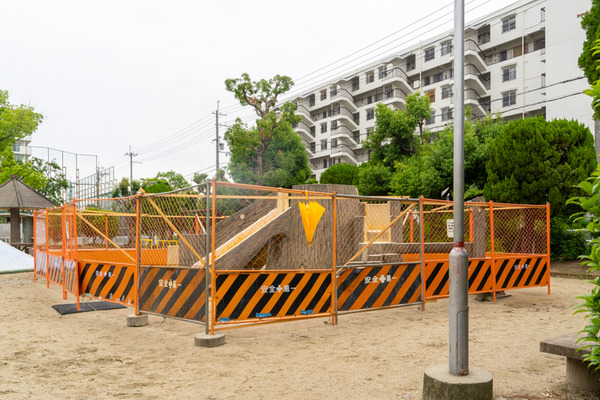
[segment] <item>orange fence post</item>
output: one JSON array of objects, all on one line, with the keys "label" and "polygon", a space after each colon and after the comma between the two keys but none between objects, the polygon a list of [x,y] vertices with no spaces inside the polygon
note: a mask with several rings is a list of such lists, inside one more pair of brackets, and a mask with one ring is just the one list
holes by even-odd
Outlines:
[{"label": "orange fence post", "polygon": [[[215,230],[216,220],[216,179],[212,179],[212,210],[211,233],[211,278],[211,303],[210,334],[214,336],[214,321],[216,313],[216,297],[215,299],[216,291],[215,262],[215,236],[216,228]],[[207,314],[207,321],[209,317]]]},{"label": "orange fence post", "polygon": [[336,262],[336,243],[337,235],[336,230],[337,226],[337,214],[336,216],[337,208],[336,202],[337,198],[334,190],[332,199],[333,205],[332,209],[333,213],[333,221],[332,244],[332,290],[331,294],[332,298],[331,305],[332,303],[332,326],[336,325],[337,315],[337,285]]},{"label": "orange fence post", "polygon": [[413,239],[414,231],[413,213],[411,210],[409,214],[410,216],[410,235],[409,242],[412,243],[414,242],[414,237]]},{"label": "orange fence post", "polygon": [[[423,200],[423,195],[419,198],[419,202],[420,234],[420,240],[421,244],[420,248],[421,268],[421,276],[422,296],[421,294],[422,300],[422,310],[425,311],[426,303],[425,304],[426,281],[425,273],[424,268],[425,263],[424,262],[424,223]],[[412,224],[412,218],[411,221]]]},{"label": "orange fence post", "polygon": [[49,210],[47,207],[46,212],[46,219],[45,223],[46,231],[46,255],[47,253],[46,262],[46,266],[47,288],[49,288],[49,279],[50,275],[49,266],[50,259],[49,242]]},{"label": "orange fence post", "polygon": [[491,259],[492,281],[493,298],[494,304],[496,301],[496,276],[495,253],[495,243],[494,228],[493,205],[493,201],[489,201],[490,223],[490,230],[491,252]]},{"label": "orange fence post", "polygon": [[[76,201],[77,200],[73,199],[73,223],[72,229],[73,251],[74,249],[73,255],[73,259],[77,261],[78,255],[78,240],[77,233],[78,235],[77,226],[77,212]],[[80,295],[80,293],[77,294]]]},{"label": "orange fence post", "polygon": [[469,213],[469,242],[473,243],[473,209],[471,206]]},{"label": "orange fence post", "polygon": [[33,248],[34,268],[34,272],[33,279],[34,283],[36,282],[37,268],[37,251],[36,253],[37,244],[36,246],[37,240],[37,232],[36,225],[37,215],[38,211],[36,209],[33,214],[33,233],[34,231],[33,238]]},{"label": "orange fence post", "polygon": [[548,267],[547,269],[548,289],[548,295],[552,294],[551,293],[550,276],[550,204],[546,202],[546,214],[547,236],[547,263]]},{"label": "orange fence post", "polygon": [[[108,217],[106,213],[105,215],[105,234],[107,238],[108,236]],[[108,249],[108,242],[109,241],[105,240],[106,246],[107,251]]]},{"label": "orange fence post", "polygon": [[65,289],[65,267],[66,245],[66,226],[65,207],[63,204],[62,208],[61,219],[61,229],[62,241],[61,245],[62,265],[62,270],[61,272],[62,276],[61,281],[62,286],[63,300],[66,300],[67,296],[67,293]]}]

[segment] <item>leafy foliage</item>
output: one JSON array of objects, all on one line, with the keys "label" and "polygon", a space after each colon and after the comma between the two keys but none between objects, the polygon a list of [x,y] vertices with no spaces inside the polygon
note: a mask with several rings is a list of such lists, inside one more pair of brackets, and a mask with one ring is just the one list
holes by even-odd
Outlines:
[{"label": "leafy foliage", "polygon": [[585,230],[577,229],[580,227],[571,223],[563,216],[559,216],[551,219],[550,241],[551,259],[559,261],[570,260],[576,260],[580,255],[588,252],[588,243],[589,233]]},{"label": "leafy foliage", "polygon": [[391,188],[390,183],[392,178],[392,174],[391,170],[382,164],[378,163],[365,163],[360,166],[359,173],[359,181],[358,188],[359,194],[369,196],[388,195]]},{"label": "leafy foliage", "polygon": [[63,190],[68,189],[70,186],[60,166],[54,162],[47,163],[47,162],[38,158],[32,157],[26,162],[22,160],[15,160],[13,155],[12,148],[4,148],[0,165],[0,183],[6,182],[13,175],[17,175],[21,181],[44,195],[57,204],[61,204],[63,200],[61,195]]},{"label": "leafy foliage", "polygon": [[113,191],[112,196],[113,198],[122,197],[126,197],[131,195],[135,195],[139,190],[141,186],[139,180],[133,180],[131,186],[131,191],[129,190],[130,186],[129,183],[129,179],[124,177]]},{"label": "leafy foliage", "polygon": [[406,97],[406,108],[408,116],[419,129],[420,143],[424,145],[423,134],[423,129],[425,121],[429,119],[434,111],[431,107],[429,97],[421,92],[415,92]]},{"label": "leafy foliage", "polygon": [[593,138],[588,128],[576,121],[558,120],[547,122],[541,117],[511,121],[502,130],[499,135],[489,146],[489,158],[486,166],[488,177],[484,190],[486,199],[514,203],[537,204],[550,203],[552,215],[556,216],[565,212],[565,203],[568,198],[577,194],[576,185],[594,170],[596,162]]},{"label": "leafy foliage", "polygon": [[[591,242],[591,249],[588,255],[583,255],[579,257],[585,260],[581,263],[588,267],[588,272],[600,271],[600,242],[599,238],[600,230],[600,166],[598,166],[588,179],[578,185],[584,195],[570,198],[567,203],[579,206],[583,211],[574,215],[575,221],[584,221],[587,225],[587,229],[594,238]],[[584,303],[578,304],[576,313],[585,312],[588,323],[580,333],[587,334],[578,341],[588,341],[592,344],[586,344],[582,348],[590,348],[590,354],[583,357],[589,363],[589,367],[597,370],[600,366],[600,339],[599,335],[600,329],[600,277],[596,277],[590,282],[594,285],[590,292],[576,298],[583,300]]]},{"label": "leafy foliage", "polygon": [[[420,152],[396,164],[391,186],[393,193],[413,197],[425,196],[431,198],[440,198],[444,190],[453,186],[453,126],[448,125],[438,136],[437,140],[431,143],[425,143]],[[469,196],[474,197],[481,194],[481,190],[484,186],[488,175],[484,167],[488,156],[487,150],[489,143],[497,134],[505,122],[500,119],[493,119],[489,117],[480,122],[465,121],[465,135],[464,139],[465,147],[465,187],[469,188]]]},{"label": "leafy foliage", "polygon": [[578,60],[578,66],[582,69],[590,84],[596,83],[600,78],[600,71],[596,68],[597,64],[600,60],[600,56],[596,50],[597,40],[600,36],[600,2],[597,0],[592,0],[592,6],[588,13],[584,14],[581,20],[581,25],[586,34],[586,38],[583,44],[582,52]]},{"label": "leafy foliage", "polygon": [[293,103],[287,102],[277,108],[275,107],[279,96],[289,90],[294,85],[290,77],[277,75],[269,80],[252,81],[247,73],[238,79],[229,79],[225,81],[226,89],[232,92],[241,105],[253,107],[258,117],[255,126],[249,127],[238,118],[233,126],[228,129],[224,136],[231,153],[229,172],[234,181],[244,183],[286,187],[305,182],[311,174],[305,149],[300,138],[293,132],[292,125],[300,121],[300,117],[294,113],[296,107]]},{"label": "leafy foliage", "polygon": [[8,98],[9,96],[7,91],[0,90],[0,154],[5,154],[4,151],[9,148],[11,149],[16,140],[32,134],[37,130],[38,125],[42,122],[43,116],[35,112],[33,108],[29,106],[21,105],[17,106],[9,103]]},{"label": "leafy foliage", "polygon": [[181,174],[174,171],[168,171],[166,172],[160,172],[153,178],[146,178],[142,179],[142,187],[146,193],[160,193],[172,191],[178,189],[182,189],[190,186],[189,184]]},{"label": "leafy foliage", "polygon": [[320,179],[320,184],[335,184],[352,185],[356,186],[358,184],[359,166],[343,163],[333,165],[327,169],[321,174]]}]

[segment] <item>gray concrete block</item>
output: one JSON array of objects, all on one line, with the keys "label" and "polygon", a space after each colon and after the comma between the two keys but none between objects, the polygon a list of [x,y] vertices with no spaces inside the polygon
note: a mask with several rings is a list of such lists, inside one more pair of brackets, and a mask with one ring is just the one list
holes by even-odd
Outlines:
[{"label": "gray concrete block", "polygon": [[221,333],[217,333],[213,335],[199,334],[194,337],[194,345],[202,347],[217,347],[225,344],[225,335]]},{"label": "gray concrete block", "polygon": [[148,315],[146,314],[131,314],[127,316],[127,326],[130,327],[139,327],[144,326],[148,324]]},{"label": "gray concrete block", "polygon": [[473,367],[469,367],[469,375],[463,376],[456,376],[449,373],[449,366],[445,364],[431,366],[425,370],[423,385],[423,400],[453,400],[458,399],[481,400],[493,400],[493,380],[492,375],[488,372],[479,368]]}]

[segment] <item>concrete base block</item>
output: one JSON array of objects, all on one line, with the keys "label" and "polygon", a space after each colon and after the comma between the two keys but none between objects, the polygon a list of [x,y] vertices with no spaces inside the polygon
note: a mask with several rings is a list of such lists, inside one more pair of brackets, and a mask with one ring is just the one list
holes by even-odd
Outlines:
[{"label": "concrete base block", "polygon": [[475,367],[469,367],[469,375],[463,376],[456,376],[449,373],[449,368],[447,364],[430,366],[424,373],[423,392],[423,400],[449,400],[458,399],[481,400],[493,400],[493,379],[491,373]]},{"label": "concrete base block", "polygon": [[137,315],[135,314],[131,314],[127,316],[127,326],[130,327],[139,327],[144,326],[148,324],[148,315],[146,314],[141,314]]},{"label": "concrete base block", "polygon": [[217,333],[213,335],[199,334],[194,337],[194,345],[202,347],[217,347],[225,344],[225,335],[221,333]]},{"label": "concrete base block", "polygon": [[582,360],[570,358],[566,358],[566,378],[567,382],[585,391],[592,392],[600,392],[600,371],[594,371],[594,368],[588,368],[588,365]]}]

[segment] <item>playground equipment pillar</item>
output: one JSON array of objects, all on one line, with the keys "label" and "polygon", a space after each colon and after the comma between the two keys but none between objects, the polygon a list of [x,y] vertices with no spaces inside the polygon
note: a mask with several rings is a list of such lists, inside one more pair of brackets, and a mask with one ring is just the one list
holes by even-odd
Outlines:
[{"label": "playground equipment pillar", "polygon": [[454,127],[454,177],[453,181],[454,217],[454,245],[449,257],[449,341],[450,345],[449,360],[449,372],[453,375],[469,375],[468,349],[468,255],[464,247],[464,0],[455,0],[454,21],[454,49],[455,53],[454,68],[454,102],[455,106]]}]

